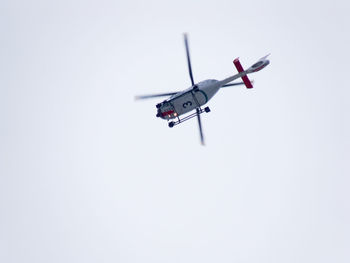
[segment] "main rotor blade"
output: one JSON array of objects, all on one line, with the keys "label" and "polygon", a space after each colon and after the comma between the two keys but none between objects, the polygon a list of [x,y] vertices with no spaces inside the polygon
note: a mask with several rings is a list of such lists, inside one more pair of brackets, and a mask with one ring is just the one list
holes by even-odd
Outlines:
[{"label": "main rotor blade", "polygon": [[235,86],[244,85],[244,82],[239,82],[235,83],[232,83],[223,85],[222,87],[226,87]]},{"label": "main rotor blade", "polygon": [[196,108],[197,114],[198,123],[199,127],[200,136],[201,144],[204,145],[205,145],[204,140],[203,132],[201,122],[200,112],[199,108]]},{"label": "main rotor blade", "polygon": [[147,99],[151,98],[160,97],[171,96],[179,92],[168,92],[170,93],[165,93],[155,94],[145,95],[135,96],[135,100]]},{"label": "main rotor blade", "polygon": [[190,58],[189,51],[188,43],[187,34],[184,34],[184,39],[186,51],[188,65],[189,73],[192,85],[193,87],[194,83],[192,71]]}]

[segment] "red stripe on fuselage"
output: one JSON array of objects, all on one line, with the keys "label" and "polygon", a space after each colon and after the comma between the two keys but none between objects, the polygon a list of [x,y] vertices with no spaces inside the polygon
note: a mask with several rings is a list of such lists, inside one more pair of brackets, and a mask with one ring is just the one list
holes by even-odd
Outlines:
[{"label": "red stripe on fuselage", "polygon": [[170,115],[174,113],[174,111],[172,110],[166,112],[162,112],[162,116]]}]

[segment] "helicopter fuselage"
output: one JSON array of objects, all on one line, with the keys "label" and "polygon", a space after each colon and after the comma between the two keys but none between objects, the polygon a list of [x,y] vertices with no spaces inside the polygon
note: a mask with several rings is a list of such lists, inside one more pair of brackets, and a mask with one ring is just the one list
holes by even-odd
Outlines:
[{"label": "helicopter fuselage", "polygon": [[157,104],[157,117],[168,120],[176,118],[180,116],[204,105],[217,93],[221,85],[220,81],[212,79],[208,79],[201,82],[181,92],[177,93],[161,103]]}]

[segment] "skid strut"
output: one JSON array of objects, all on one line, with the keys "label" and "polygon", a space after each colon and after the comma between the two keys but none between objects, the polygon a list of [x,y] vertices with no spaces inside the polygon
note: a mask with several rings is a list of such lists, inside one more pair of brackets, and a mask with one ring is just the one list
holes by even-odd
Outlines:
[{"label": "skid strut", "polygon": [[[197,112],[191,114],[187,116],[186,116],[183,118],[182,119],[178,118],[178,121],[172,121],[168,123],[168,125],[170,128],[174,127],[174,126],[186,121],[197,116]],[[204,109],[199,108],[199,114],[201,114],[205,112],[208,113],[210,112],[210,108],[209,107],[205,107]]]}]

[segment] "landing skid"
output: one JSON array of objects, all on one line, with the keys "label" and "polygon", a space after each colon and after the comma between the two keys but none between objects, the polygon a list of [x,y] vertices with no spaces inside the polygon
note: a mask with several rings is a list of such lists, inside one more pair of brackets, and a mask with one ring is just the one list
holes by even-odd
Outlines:
[{"label": "landing skid", "polygon": [[172,121],[168,123],[168,125],[170,128],[174,127],[174,126],[186,121],[197,116],[197,114],[200,114],[205,113],[203,112],[209,113],[211,111],[209,107],[205,107],[204,109],[199,108],[199,109],[198,113],[196,112],[182,118],[183,119],[178,118],[178,121]]}]

